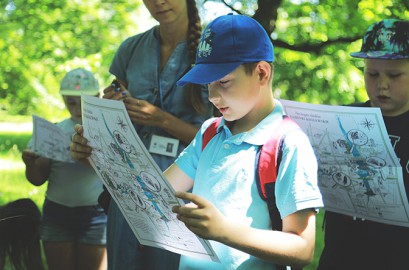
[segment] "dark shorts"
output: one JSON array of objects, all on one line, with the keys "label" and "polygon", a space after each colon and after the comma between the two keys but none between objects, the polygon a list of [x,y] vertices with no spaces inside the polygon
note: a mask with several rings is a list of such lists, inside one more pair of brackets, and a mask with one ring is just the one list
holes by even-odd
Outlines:
[{"label": "dark shorts", "polygon": [[43,206],[43,214],[40,229],[40,233],[41,239],[45,242],[74,242],[82,244],[99,245],[106,245],[106,229],[107,217],[101,207],[97,205],[93,206],[68,207],[51,201],[46,199]]}]

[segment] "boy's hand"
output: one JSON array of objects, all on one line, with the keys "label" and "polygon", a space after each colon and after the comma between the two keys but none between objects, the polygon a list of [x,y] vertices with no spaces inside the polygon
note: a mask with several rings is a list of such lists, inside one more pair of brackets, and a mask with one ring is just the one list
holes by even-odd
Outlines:
[{"label": "boy's hand", "polygon": [[87,145],[88,141],[87,139],[83,137],[83,126],[77,123],[74,127],[75,132],[73,136],[72,137],[72,142],[70,145],[70,154],[73,159],[76,160],[89,164],[88,160],[86,158],[90,157],[92,152],[92,148],[91,147]]},{"label": "boy's hand", "polygon": [[177,218],[184,223],[189,230],[201,237],[205,239],[217,240],[222,238],[224,234],[226,219],[222,214],[212,203],[205,199],[201,197],[191,193],[183,192],[175,192],[175,196],[181,199],[193,202],[183,206],[177,206],[173,207],[172,211],[177,214]]}]

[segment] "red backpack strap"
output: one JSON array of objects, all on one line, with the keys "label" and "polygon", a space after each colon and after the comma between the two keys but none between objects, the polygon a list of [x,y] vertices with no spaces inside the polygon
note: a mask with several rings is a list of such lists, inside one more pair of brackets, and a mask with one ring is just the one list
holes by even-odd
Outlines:
[{"label": "red backpack strap", "polygon": [[216,118],[207,128],[203,134],[202,141],[202,152],[206,146],[211,139],[217,134],[217,129],[221,121],[222,117],[218,117],[220,118]]},{"label": "red backpack strap", "polygon": [[301,128],[292,119],[287,116],[283,116],[282,122],[278,125],[277,130],[273,135],[261,148],[256,159],[256,167],[258,170],[256,174],[256,178],[258,190],[261,197],[263,199],[267,202],[273,229],[276,230],[282,230],[282,223],[276,203],[275,192],[275,184],[282,153],[282,147],[286,135],[292,131]]}]

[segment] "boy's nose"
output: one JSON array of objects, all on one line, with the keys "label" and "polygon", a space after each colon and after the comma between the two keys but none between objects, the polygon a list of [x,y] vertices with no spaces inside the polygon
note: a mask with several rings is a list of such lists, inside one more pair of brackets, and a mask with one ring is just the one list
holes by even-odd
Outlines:
[{"label": "boy's nose", "polygon": [[380,90],[388,89],[389,87],[389,80],[387,76],[385,75],[380,75],[377,82],[377,88]]},{"label": "boy's nose", "polygon": [[165,2],[165,0],[151,0],[153,4],[154,3],[156,5],[160,6],[164,4]]},{"label": "boy's nose", "polygon": [[217,88],[217,86],[210,84],[208,84],[208,90],[209,94],[208,97],[209,101],[213,103],[213,104],[217,104],[220,99],[220,95],[216,88]]}]

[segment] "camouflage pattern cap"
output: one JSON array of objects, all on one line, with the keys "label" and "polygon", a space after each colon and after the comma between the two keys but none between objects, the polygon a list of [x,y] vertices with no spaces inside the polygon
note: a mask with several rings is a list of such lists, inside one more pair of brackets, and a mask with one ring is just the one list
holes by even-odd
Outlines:
[{"label": "camouflage pattern cap", "polygon": [[68,72],[64,77],[61,82],[60,87],[60,94],[67,96],[79,96],[82,94],[94,96],[99,93],[99,84],[93,73],[85,69],[81,68],[77,68]]},{"label": "camouflage pattern cap", "polygon": [[378,59],[402,59],[409,58],[409,21],[394,19],[386,19],[371,25],[368,29],[363,38],[361,50],[362,51],[351,53],[351,57]]}]

